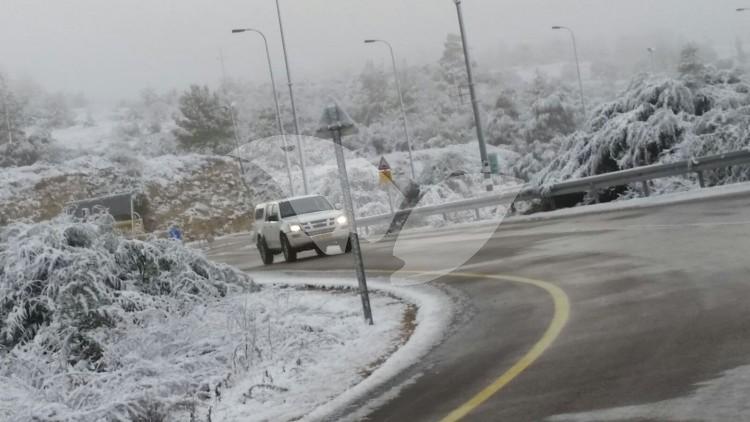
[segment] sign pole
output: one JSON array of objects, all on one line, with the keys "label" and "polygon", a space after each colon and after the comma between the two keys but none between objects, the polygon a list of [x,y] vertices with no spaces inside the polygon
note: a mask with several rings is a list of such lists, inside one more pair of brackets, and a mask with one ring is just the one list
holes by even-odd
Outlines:
[{"label": "sign pole", "polygon": [[348,219],[350,223],[350,232],[349,236],[354,257],[359,289],[363,307],[365,321],[370,325],[373,325],[373,321],[364,267],[358,235],[358,231],[353,210],[353,204],[342,146],[341,135],[341,129],[337,128],[334,132],[334,139],[336,155],[342,190],[344,198],[344,204]]},{"label": "sign pole", "polygon": [[319,136],[333,139],[341,187],[344,199],[344,206],[349,225],[349,240],[354,258],[356,272],[365,321],[370,325],[374,325],[363,260],[362,256],[353,204],[348,177],[342,143],[342,136],[358,132],[357,128],[346,113],[335,104],[325,109],[318,132]]},{"label": "sign pole", "polygon": [[391,215],[394,215],[394,209],[391,191],[390,186],[390,184],[385,184],[384,188],[387,194],[389,205]]},{"label": "sign pole", "polygon": [[387,161],[382,155],[378,166],[379,178],[379,183],[383,188],[387,194],[390,211],[391,215],[394,215],[394,209],[391,194],[390,187],[393,183],[392,174],[390,165]]}]

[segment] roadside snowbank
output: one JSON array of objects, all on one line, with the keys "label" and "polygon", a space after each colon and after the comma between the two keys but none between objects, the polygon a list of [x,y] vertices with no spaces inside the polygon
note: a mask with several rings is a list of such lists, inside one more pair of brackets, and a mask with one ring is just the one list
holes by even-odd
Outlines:
[{"label": "roadside snowbank", "polygon": [[[415,364],[442,340],[454,318],[455,312],[454,302],[445,292],[431,285],[403,286],[410,283],[394,283],[390,280],[371,278],[367,281],[371,292],[380,292],[399,297],[417,306],[416,327],[407,343],[394,352],[389,358],[368,377],[330,401],[321,405],[301,419],[307,421],[337,420],[356,409],[350,409],[353,405],[362,404],[367,396],[377,389],[384,386],[396,376]],[[261,285],[269,285],[308,286],[357,289],[357,281],[350,279],[340,279],[322,278],[301,274],[281,276],[277,275],[253,274],[254,280]],[[376,326],[391,317],[374,307],[373,316]],[[368,408],[377,407],[378,403],[367,403]],[[355,311],[361,314],[361,307],[358,303]]]}]

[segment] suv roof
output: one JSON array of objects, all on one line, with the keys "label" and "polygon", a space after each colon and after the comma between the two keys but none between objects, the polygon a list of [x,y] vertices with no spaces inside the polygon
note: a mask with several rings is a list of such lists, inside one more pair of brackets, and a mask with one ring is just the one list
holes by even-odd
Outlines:
[{"label": "suv roof", "polygon": [[269,204],[287,201],[302,199],[307,198],[318,197],[322,197],[326,198],[322,195],[318,194],[311,194],[309,195],[303,195],[291,197],[289,197],[273,200],[260,203],[255,206],[256,210],[258,208],[267,206]]}]

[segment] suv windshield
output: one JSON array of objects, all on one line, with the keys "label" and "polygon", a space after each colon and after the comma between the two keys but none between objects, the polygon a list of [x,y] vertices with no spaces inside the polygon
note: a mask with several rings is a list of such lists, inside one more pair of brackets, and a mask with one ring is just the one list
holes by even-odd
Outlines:
[{"label": "suv windshield", "polygon": [[279,203],[281,217],[285,218],[298,215],[334,209],[325,197],[316,196],[318,197],[311,197],[296,199]]}]

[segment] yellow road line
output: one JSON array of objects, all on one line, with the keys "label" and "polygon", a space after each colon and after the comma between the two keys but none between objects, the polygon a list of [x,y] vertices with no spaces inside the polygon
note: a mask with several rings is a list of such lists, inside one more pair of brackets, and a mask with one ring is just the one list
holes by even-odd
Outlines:
[{"label": "yellow road line", "polygon": [[506,275],[492,275],[473,273],[450,273],[449,276],[468,278],[488,278],[535,286],[546,291],[552,297],[554,304],[554,315],[546,331],[533,347],[517,362],[497,379],[459,407],[443,418],[440,422],[450,422],[459,421],[510,383],[539,358],[557,338],[568,320],[570,312],[570,306],[568,297],[562,289],[548,282],[521,277]]},{"label": "yellow road line", "polygon": [[[442,273],[427,271],[401,271],[406,273],[444,276],[464,278],[479,278],[492,279],[534,286],[545,291],[552,297],[554,305],[554,315],[549,325],[543,335],[525,355],[498,378],[489,385],[480,391],[469,400],[454,410],[441,420],[441,422],[453,422],[461,420],[506,386],[536,361],[552,344],[556,340],[569,319],[570,305],[568,297],[562,289],[551,283],[545,281],[510,275],[496,275],[462,272]],[[393,273],[393,271],[367,269],[367,273]],[[308,271],[312,272],[323,272],[321,271]]]}]

